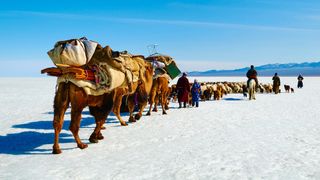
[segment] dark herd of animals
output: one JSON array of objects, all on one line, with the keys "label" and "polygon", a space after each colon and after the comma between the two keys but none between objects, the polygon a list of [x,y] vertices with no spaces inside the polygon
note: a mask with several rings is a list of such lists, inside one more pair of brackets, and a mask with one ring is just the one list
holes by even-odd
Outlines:
[{"label": "dark herd of animals", "polygon": [[[64,114],[69,106],[71,109],[71,122],[69,128],[73,135],[78,147],[82,149],[86,148],[88,145],[82,142],[79,136],[80,122],[82,118],[81,114],[84,108],[88,106],[91,115],[94,116],[96,125],[88,140],[92,143],[96,143],[104,138],[101,132],[105,127],[103,126],[110,112],[114,113],[122,126],[127,126],[127,122],[122,119],[120,112],[129,111],[129,122],[135,122],[141,118],[143,110],[149,102],[150,106],[146,115],[151,115],[151,111],[156,111],[159,103],[162,108],[162,114],[167,114],[168,107],[169,103],[177,101],[177,90],[176,85],[169,85],[169,79],[164,76],[154,77],[155,70],[152,62],[141,56],[133,56],[127,57],[129,63],[134,63],[138,73],[138,80],[128,83],[124,80],[119,86],[105,93],[98,95],[89,95],[80,87],[71,82],[62,82],[58,84],[54,100],[54,112],[53,125],[55,133],[53,149],[52,153],[57,154],[61,153],[59,142],[59,135],[62,129],[64,118]],[[244,82],[200,82],[201,88],[200,99],[203,101],[212,100],[221,100],[224,95],[235,93],[241,93],[246,94],[247,84]],[[92,57],[90,63],[105,62],[115,65],[114,57],[114,53],[108,46],[104,48],[99,45],[96,49]],[[59,76],[64,75],[63,72],[71,73],[80,72],[89,72],[87,65],[80,68],[68,68],[60,67],[42,71],[50,75]],[[259,84],[256,91],[262,93],[271,93],[275,90],[272,84]],[[289,85],[284,85],[285,92],[294,91]],[[191,106],[192,102],[191,93],[189,95],[189,105]],[[168,56],[161,56],[166,60],[173,60]],[[87,78],[95,76],[87,74],[81,77]],[[139,111],[137,112],[134,116],[134,111]]]}]

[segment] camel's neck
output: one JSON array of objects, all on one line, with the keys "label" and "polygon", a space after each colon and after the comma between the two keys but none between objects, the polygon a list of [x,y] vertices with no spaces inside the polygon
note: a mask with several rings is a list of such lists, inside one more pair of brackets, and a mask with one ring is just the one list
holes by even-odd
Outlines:
[{"label": "camel's neck", "polygon": [[151,81],[149,80],[147,80],[146,85],[146,91],[149,95],[152,87],[153,80],[151,77]]},{"label": "camel's neck", "polygon": [[149,95],[152,88],[153,80],[153,75],[149,76],[147,76],[146,79],[146,83],[145,81],[146,87],[145,85],[146,91]]}]

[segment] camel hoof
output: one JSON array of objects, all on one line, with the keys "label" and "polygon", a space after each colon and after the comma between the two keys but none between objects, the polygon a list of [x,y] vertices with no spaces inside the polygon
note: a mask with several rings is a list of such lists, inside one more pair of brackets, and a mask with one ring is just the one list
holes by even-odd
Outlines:
[{"label": "camel hoof", "polygon": [[57,148],[53,148],[52,154],[61,154],[62,153],[61,149]]},{"label": "camel hoof", "polygon": [[104,139],[104,137],[100,132],[97,137],[98,140],[100,140]]},{"label": "camel hoof", "polygon": [[145,115],[150,116],[152,114],[149,112]]},{"label": "camel hoof", "polygon": [[125,121],[124,123],[120,123],[122,127],[123,126],[128,126],[128,125]]},{"label": "camel hoof", "polygon": [[87,148],[89,146],[87,144],[81,143],[83,144],[78,144],[78,148],[83,149]]},{"label": "camel hoof", "polygon": [[98,139],[93,137],[90,137],[89,140],[90,143],[98,143]]},{"label": "camel hoof", "polygon": [[140,120],[141,116],[140,114],[136,114],[135,117],[136,120]]},{"label": "camel hoof", "polygon": [[162,114],[165,115],[167,114],[164,110]]},{"label": "camel hoof", "polygon": [[136,122],[135,118],[131,117],[129,118],[129,122]]},{"label": "camel hoof", "polygon": [[89,142],[92,143],[98,143],[99,137],[99,135],[93,134],[92,133],[89,139]]},{"label": "camel hoof", "polygon": [[157,109],[154,109],[151,111],[156,112],[157,112]]}]

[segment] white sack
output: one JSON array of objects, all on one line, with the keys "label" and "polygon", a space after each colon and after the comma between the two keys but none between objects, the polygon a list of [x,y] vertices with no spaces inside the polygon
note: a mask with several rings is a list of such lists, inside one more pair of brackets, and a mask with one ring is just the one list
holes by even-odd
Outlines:
[{"label": "white sack", "polygon": [[92,57],[94,53],[98,43],[91,41],[90,41],[85,38],[78,39],[76,39],[68,42],[60,43],[58,42],[53,49],[48,52],[49,57],[50,57],[54,64],[58,65],[57,66],[61,65],[80,66],[84,65],[88,63]]}]

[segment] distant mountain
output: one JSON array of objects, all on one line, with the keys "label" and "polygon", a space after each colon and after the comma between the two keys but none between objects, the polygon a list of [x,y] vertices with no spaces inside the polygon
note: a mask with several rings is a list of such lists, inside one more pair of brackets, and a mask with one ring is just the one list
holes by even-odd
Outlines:
[{"label": "distant mountain", "polygon": [[[304,76],[320,76],[320,62],[303,62],[305,63],[301,63],[275,64],[268,64],[260,66],[254,67],[257,71],[259,76],[271,76],[275,74],[276,72],[281,76],[299,76],[297,75],[301,74]],[[190,76],[245,76],[246,72],[250,68],[248,67],[244,68],[231,70],[216,70],[200,71],[196,71],[188,72],[189,77]]]}]

